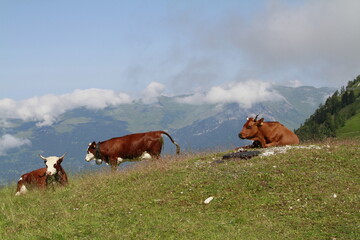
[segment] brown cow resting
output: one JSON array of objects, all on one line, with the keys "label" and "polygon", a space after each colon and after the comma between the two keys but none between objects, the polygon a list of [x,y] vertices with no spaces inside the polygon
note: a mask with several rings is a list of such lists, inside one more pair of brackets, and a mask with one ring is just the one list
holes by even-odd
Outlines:
[{"label": "brown cow resting", "polygon": [[167,135],[170,139],[176,146],[176,153],[179,154],[180,152],[180,147],[172,138],[167,132],[163,131],[150,131],[152,132],[138,133],[132,134],[121,137],[114,138],[104,141],[98,143],[94,142],[90,143],[87,150],[87,154],[85,160],[88,162],[95,159],[97,164],[101,164],[103,160],[110,165],[113,171],[116,170],[118,165],[126,159],[134,159],[143,157],[148,158],[159,158],[162,149],[163,143],[162,133],[163,134]]},{"label": "brown cow resting", "polygon": [[46,168],[41,168],[28,173],[22,175],[19,180],[17,184],[17,190],[15,195],[18,196],[27,193],[28,189],[35,188],[45,189],[49,186],[53,184],[57,183],[64,186],[68,183],[68,179],[65,170],[62,168],[61,163],[65,155],[60,157],[52,156],[46,158],[40,155],[40,156],[44,161],[46,165]]},{"label": "brown cow resting", "polygon": [[286,145],[299,144],[299,140],[297,135],[280,123],[278,122],[264,122],[264,117],[257,121],[257,117],[254,119],[249,117],[243,127],[242,131],[238,134],[241,139],[248,139],[254,141],[253,146],[259,145],[264,148],[276,146],[282,146]]}]

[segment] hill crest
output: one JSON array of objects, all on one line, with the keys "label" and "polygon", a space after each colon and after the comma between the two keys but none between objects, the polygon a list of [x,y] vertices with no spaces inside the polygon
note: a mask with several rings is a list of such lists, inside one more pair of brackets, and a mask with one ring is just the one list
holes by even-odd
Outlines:
[{"label": "hill crest", "polygon": [[[67,151],[67,156],[63,163],[64,168],[72,172],[78,172],[88,169],[99,168],[84,162],[85,151],[89,142],[100,141],[136,132],[159,130],[165,130],[171,134],[175,141],[179,143],[183,151],[188,152],[201,151],[208,149],[226,150],[235,148],[249,143],[238,138],[238,134],[247,116],[255,115],[259,113],[268,120],[278,120],[290,129],[296,128],[326,97],[332,93],[334,89],[326,88],[303,87],[295,88],[278,86],[274,89],[282,96],[282,100],[261,102],[255,104],[250,108],[243,108],[235,103],[231,103],[218,105],[214,104],[187,104],[176,101],[180,96],[170,97],[161,97],[151,104],[146,104],[139,102],[135,102],[99,109],[78,108],[61,114],[53,124],[48,126],[38,126],[36,121],[22,121],[18,119],[12,119],[8,121],[9,125],[1,128],[1,134],[14,136],[18,139],[27,139],[30,144],[20,145],[22,147],[0,150],[0,184],[5,184],[18,179],[20,175],[30,170],[42,167],[42,161],[38,159],[38,154],[46,155],[61,155]],[[164,154],[174,154],[173,145],[165,140]]]}]

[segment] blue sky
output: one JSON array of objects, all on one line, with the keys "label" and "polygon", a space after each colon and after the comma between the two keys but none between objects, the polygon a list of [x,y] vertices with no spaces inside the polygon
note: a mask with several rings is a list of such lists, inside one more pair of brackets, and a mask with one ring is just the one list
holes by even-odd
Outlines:
[{"label": "blue sky", "polygon": [[72,94],[75,90],[104,89],[125,93],[132,97],[140,97],[147,93],[174,95],[209,91],[214,87],[241,86],[242,82],[256,81],[274,84],[285,84],[293,86],[303,85],[340,87],[360,74],[360,28],[359,1],[337,1],[333,0],[303,1],[197,1],[134,1],[130,0],[116,1],[49,1],[1,0],[0,5],[0,112],[5,99],[17,102],[46,95],[57,95]]},{"label": "blue sky", "polygon": [[[155,103],[160,95],[172,96],[186,94],[188,95],[177,99],[185,104],[218,104],[235,103],[248,110],[255,102],[274,101],[282,98],[272,86],[279,84],[295,87],[305,85],[320,87],[324,86],[339,88],[360,74],[360,0],[258,0],[254,1],[230,0],[223,1],[207,0],[71,0],[40,0],[0,0],[0,130],[4,133],[13,127],[11,119],[34,121],[40,127],[55,124],[59,116],[67,111],[82,107],[89,109],[102,109],[108,106],[127,104],[140,100],[145,104]],[[0,155],[5,154],[8,149],[32,143],[28,140],[5,134],[0,137]]]}]

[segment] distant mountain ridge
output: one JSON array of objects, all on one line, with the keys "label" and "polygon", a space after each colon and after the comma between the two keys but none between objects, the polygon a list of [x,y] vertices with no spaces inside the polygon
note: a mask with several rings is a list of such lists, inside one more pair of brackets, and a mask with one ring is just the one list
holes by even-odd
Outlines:
[{"label": "distant mountain ridge", "polygon": [[[0,128],[2,135],[8,134],[29,140],[31,144],[7,150],[5,154],[0,155],[0,185],[17,180],[22,173],[38,168],[43,167],[43,163],[37,154],[48,155],[61,155],[68,152],[62,165],[70,174],[86,169],[99,168],[83,161],[88,143],[92,141],[100,141],[136,132],[159,130],[167,130],[180,145],[183,151],[196,151],[208,149],[218,150],[223,149],[231,149],[246,144],[248,141],[240,140],[237,136],[243,125],[247,116],[259,114],[267,120],[278,120],[290,129],[296,129],[335,89],[329,88],[299,87],[297,88],[278,86],[274,89],[284,98],[280,100],[255,103],[251,108],[246,109],[235,103],[231,103],[219,105],[215,104],[203,104],[199,105],[182,103],[177,100],[183,96],[168,97],[164,96],[158,98],[158,101],[152,104],[145,104],[140,101],[94,110],[79,108],[66,112],[58,117],[57,121],[50,126],[37,126],[35,122],[27,122],[16,119],[9,119],[10,126]],[[173,145],[164,137],[165,142],[164,153],[174,154]]]}]

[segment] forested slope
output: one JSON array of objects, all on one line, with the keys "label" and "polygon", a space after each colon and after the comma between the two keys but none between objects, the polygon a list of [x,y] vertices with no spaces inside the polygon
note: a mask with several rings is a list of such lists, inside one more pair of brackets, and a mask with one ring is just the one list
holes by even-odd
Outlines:
[{"label": "forested slope", "polygon": [[353,132],[356,136],[360,134],[360,131],[351,131],[351,127],[358,129],[360,122],[355,120],[360,118],[355,115],[360,114],[360,74],[355,80],[349,81],[346,87],[342,87],[340,91],[335,91],[333,95],[326,100],[325,104],[321,104],[314,114],[309,117],[295,132],[299,136],[301,140],[320,140],[329,137],[335,137],[346,134],[344,132]]}]

